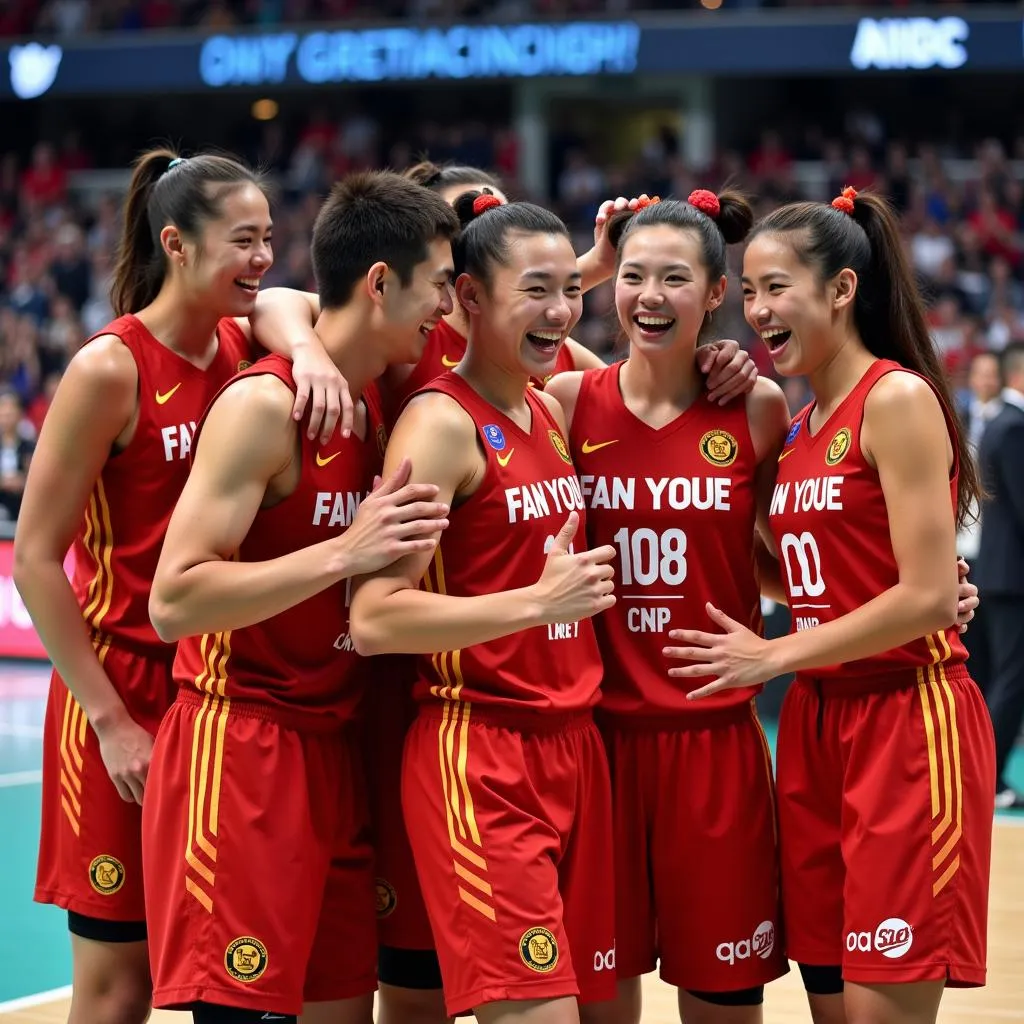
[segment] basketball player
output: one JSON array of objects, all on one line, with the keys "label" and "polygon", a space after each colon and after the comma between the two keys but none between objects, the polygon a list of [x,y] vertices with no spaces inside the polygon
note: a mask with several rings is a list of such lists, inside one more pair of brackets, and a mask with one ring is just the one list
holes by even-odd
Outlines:
[{"label": "basketball player", "polygon": [[368,498],[383,457],[383,423],[373,383],[389,363],[416,360],[434,323],[450,309],[451,244],[459,223],[448,204],[396,174],[354,174],[336,186],[316,221],[311,250],[323,308],[316,333],[361,400],[352,437],[324,446],[291,421],[295,384],[286,361],[270,356],[242,372],[219,393],[199,428],[192,472],[170,522],[149,605],[160,636],[179,643],[174,672],[178,696],[160,727],[143,816],[147,908],[151,925],[155,1006],[192,1009],[196,1024],[240,1024],[270,1019],[336,1024],[370,1021],[377,960],[372,866],[358,743],[347,731],[361,695],[357,659],[348,636],[347,581],[407,555],[433,552],[448,507],[434,501],[435,485],[405,485],[409,464],[400,464]]},{"label": "basketball player", "polygon": [[935,1022],[944,986],[978,986],[985,982],[987,901],[993,804],[993,734],[984,701],[967,671],[952,598],[955,532],[979,490],[965,438],[957,431],[946,381],[925,324],[922,306],[891,209],[881,198],[848,189],[831,204],[802,203],[785,206],[758,224],[744,258],[743,285],[747,321],[761,334],[780,373],[808,375],[815,398],[794,420],[779,462],[769,521],[785,570],[793,627],[791,635],[768,642],[709,603],[708,614],[724,632],[674,631],[668,654],[696,662],[670,671],[678,678],[716,677],[689,696],[697,699],[795,671],[797,678],[785,699],[778,740],[778,795],[787,954],[801,965],[815,1021]]},{"label": "basketball player", "polygon": [[[112,295],[117,317],[73,356],[48,412],[28,477],[15,542],[15,581],[55,669],[48,698],[44,740],[42,832],[35,899],[67,909],[73,961],[72,1024],[143,1022],[148,1015],[151,989],[144,920],[140,807],[155,731],[173,696],[170,661],[174,651],[159,640],[146,613],[149,590],[168,518],[186,477],[195,424],[212,396],[251,356],[246,318],[253,309],[261,279],[272,264],[270,211],[260,178],[232,159],[206,154],[183,159],[158,148],[139,157],[129,187]],[[315,409],[331,413],[312,417],[311,427],[332,434],[345,384],[314,338],[293,346],[300,389],[294,411],[300,413],[312,388]],[[62,566],[73,544],[74,570],[70,584]]]},{"label": "basketball player", "polygon": [[353,598],[351,629],[357,650],[369,654],[409,652],[419,654],[416,694],[421,710],[406,739],[402,781],[406,822],[436,944],[449,1014],[474,1013],[481,1022],[520,1019],[566,1022],[578,1020],[577,1003],[612,999],[615,974],[594,969],[594,951],[613,949],[610,795],[604,750],[591,718],[602,671],[590,616],[612,605],[610,546],[585,552],[582,496],[564,440],[564,424],[557,403],[529,384],[531,377],[546,377],[581,310],[580,275],[566,229],[557,216],[530,204],[502,205],[495,197],[469,193],[455,203],[465,228],[456,243],[457,296],[471,319],[467,352],[457,370],[438,378],[406,405],[389,444],[385,472],[409,458],[415,480],[434,482],[453,511],[436,554],[409,558],[359,583]]},{"label": "basketball player", "polygon": [[[615,292],[617,315],[631,346],[627,360],[604,369],[556,376],[546,390],[561,403],[570,426],[570,446],[587,506],[588,542],[616,547],[618,604],[595,621],[605,671],[600,709],[611,769],[615,828],[616,945],[612,964],[619,978],[619,1022],[640,1021],[640,977],[660,964],[661,978],[677,987],[681,1018],[689,1024],[758,1024],[765,984],[787,971],[780,939],[778,868],[771,759],[753,704],[756,688],[735,689],[701,706],[686,700],[685,689],[667,678],[663,649],[668,629],[682,625],[709,627],[703,603],[711,599],[757,631],[762,626],[754,543],[759,491],[769,493],[790,416],[780,387],[762,378],[744,401],[718,407],[709,401],[694,359],[699,337],[726,295],[726,244],[742,241],[752,224],[752,210],[740,195],[697,190],[686,203],[674,200],[653,204],[627,220],[621,234]],[[708,885],[710,875],[729,880],[726,887]]]},{"label": "basketball player", "polygon": [[[378,966],[380,984],[378,1024],[436,1024],[444,1019],[441,979],[432,936],[402,818],[399,799],[401,754],[405,734],[417,711],[410,695],[416,668],[406,656],[378,660],[372,672],[382,681],[368,692],[367,713],[372,724],[366,731],[372,808],[374,815],[380,948]],[[421,360],[413,366],[389,366],[382,387],[386,416],[390,426],[408,397],[459,363],[465,354],[469,320],[465,311],[459,305],[432,330]],[[697,360],[711,400],[725,403],[752,387],[757,377],[756,365],[734,340],[710,342],[697,351]],[[316,295],[274,288],[261,295],[253,325],[258,337],[302,337],[318,314]],[[498,181],[486,171],[459,165],[438,167],[426,162],[410,169],[406,175],[432,189],[450,203],[469,191],[507,201]],[[613,274],[615,250],[606,237],[610,218],[638,208],[648,197],[620,199],[603,202],[596,219],[594,248],[579,258],[583,291]],[[554,372],[605,366],[596,355],[569,338],[558,351]],[[536,377],[531,383],[542,387],[545,381]]]}]

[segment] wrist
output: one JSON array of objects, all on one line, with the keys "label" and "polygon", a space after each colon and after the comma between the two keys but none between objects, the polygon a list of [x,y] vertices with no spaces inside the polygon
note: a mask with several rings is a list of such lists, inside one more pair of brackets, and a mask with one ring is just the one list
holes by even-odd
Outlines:
[{"label": "wrist", "polygon": [[96,708],[86,709],[86,718],[98,738],[111,733],[131,719],[122,700],[117,700],[106,705]]},{"label": "wrist", "polygon": [[514,592],[509,595],[513,621],[517,623],[519,629],[527,629],[546,625],[553,621],[547,613],[547,608],[539,588],[539,584],[535,584]]}]

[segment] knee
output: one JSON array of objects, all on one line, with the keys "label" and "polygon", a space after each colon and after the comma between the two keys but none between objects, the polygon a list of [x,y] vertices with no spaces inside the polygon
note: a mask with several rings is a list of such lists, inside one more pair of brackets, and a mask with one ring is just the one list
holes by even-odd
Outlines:
[{"label": "knee", "polygon": [[445,1009],[442,991],[435,989],[411,989],[388,985],[380,985],[378,998],[379,1006],[377,1019],[379,1024],[447,1024],[449,1019]]},{"label": "knee", "polygon": [[68,1024],[145,1024],[151,1013],[151,989],[149,984],[133,979],[107,977],[97,981],[84,991],[76,989],[73,994],[71,1011]]}]

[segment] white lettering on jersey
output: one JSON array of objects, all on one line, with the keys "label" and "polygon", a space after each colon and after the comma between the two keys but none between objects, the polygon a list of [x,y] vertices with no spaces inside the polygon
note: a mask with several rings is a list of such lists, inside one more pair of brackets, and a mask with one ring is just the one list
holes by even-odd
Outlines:
[{"label": "white lettering on jersey", "polygon": [[674,510],[684,510],[692,507],[699,510],[710,510],[727,511],[731,509],[730,499],[731,479],[727,477],[700,478],[696,477],[651,478],[647,477],[645,482],[651,494],[654,511],[660,511],[664,507]]},{"label": "white lettering on jersey", "polygon": [[[329,528],[339,526],[348,527],[356,515],[363,496],[360,492],[344,492],[320,491],[317,492],[312,522],[313,526],[325,525]],[[328,520],[325,524],[324,518]]]},{"label": "white lettering on jersey", "polygon": [[841,476],[811,478],[795,482],[792,512],[801,512],[830,510],[843,511],[841,489],[845,478]]},{"label": "white lettering on jersey", "polygon": [[587,474],[580,477],[582,492],[590,509],[624,510],[635,510],[635,478],[607,477]]},{"label": "white lettering on jersey", "polygon": [[164,448],[165,462],[187,459],[189,455],[196,427],[195,421],[161,428],[161,436]]},{"label": "white lettering on jersey", "polygon": [[506,488],[505,493],[510,525],[520,521],[525,522],[554,515],[562,516],[571,511],[584,509],[583,497],[579,481],[574,477],[560,477],[553,480],[548,480]]}]

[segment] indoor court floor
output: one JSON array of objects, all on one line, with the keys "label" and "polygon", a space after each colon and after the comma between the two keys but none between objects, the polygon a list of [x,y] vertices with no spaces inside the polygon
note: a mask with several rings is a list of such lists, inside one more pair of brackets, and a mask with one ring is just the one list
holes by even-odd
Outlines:
[{"label": "indoor court floor", "polygon": [[[48,668],[40,664],[0,663],[0,878],[0,1024],[55,1024],[66,1021],[70,978],[70,960],[64,912],[32,903],[38,833],[43,724]],[[990,1024],[1024,1020],[1024,816],[999,815],[995,828],[989,928],[989,983],[984,989],[951,991],[945,996],[939,1020],[946,1024]],[[766,990],[765,1024],[810,1021],[796,969]],[[674,993],[652,975],[645,979],[644,1024],[677,1024]],[[156,1011],[150,1020],[155,1024],[186,1024],[191,1015]],[[1024,750],[1018,750],[1010,779],[1024,792]]]}]

